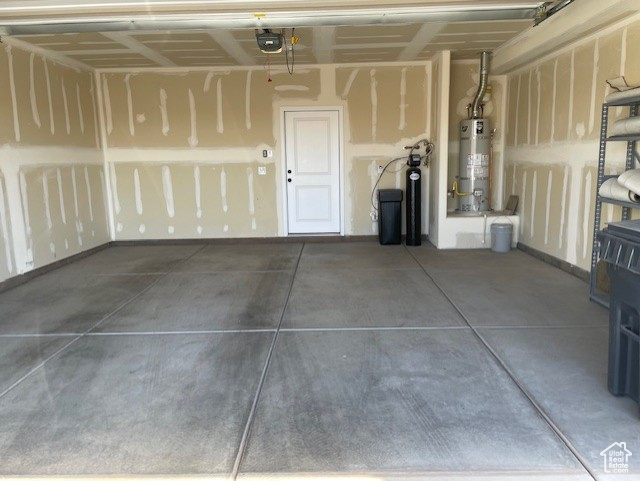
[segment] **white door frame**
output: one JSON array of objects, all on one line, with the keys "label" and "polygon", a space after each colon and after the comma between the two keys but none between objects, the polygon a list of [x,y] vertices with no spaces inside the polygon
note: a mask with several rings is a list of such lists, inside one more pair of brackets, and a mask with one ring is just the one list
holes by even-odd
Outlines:
[{"label": "white door frame", "polygon": [[285,118],[285,112],[316,111],[338,111],[339,169],[339,188],[340,196],[339,198],[340,232],[341,237],[345,235],[344,175],[344,139],[343,106],[290,106],[290,107],[280,107],[280,123],[281,167],[282,203],[283,227],[283,232],[284,236],[289,236],[288,215],[288,206],[286,160],[286,146],[285,133],[286,129]]}]

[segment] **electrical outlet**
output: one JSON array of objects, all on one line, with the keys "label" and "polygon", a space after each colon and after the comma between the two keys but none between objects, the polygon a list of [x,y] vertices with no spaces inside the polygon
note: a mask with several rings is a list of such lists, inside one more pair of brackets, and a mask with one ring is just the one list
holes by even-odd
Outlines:
[{"label": "electrical outlet", "polygon": [[373,211],[369,213],[371,214],[370,215],[372,222],[374,222],[378,220],[378,216],[377,212]]},{"label": "electrical outlet", "polygon": [[258,166],[258,175],[266,175],[267,171],[267,170],[266,166]]},{"label": "electrical outlet", "polygon": [[384,167],[382,165],[378,165],[377,168],[377,172],[378,174],[382,174]]}]

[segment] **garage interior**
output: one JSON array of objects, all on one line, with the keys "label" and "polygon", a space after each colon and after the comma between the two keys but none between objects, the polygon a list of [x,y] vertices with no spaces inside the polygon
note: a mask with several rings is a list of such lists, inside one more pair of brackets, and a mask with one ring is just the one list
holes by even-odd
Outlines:
[{"label": "garage interior", "polygon": [[[621,76],[628,87],[640,87],[640,0],[491,1],[383,0],[368,1],[232,0],[110,2],[106,1],[1,0],[0,15],[0,476],[90,479],[491,480],[583,480],[640,479],[638,402],[608,392],[609,312],[589,292],[594,250],[594,230],[625,217],[622,205],[597,203],[602,176],[622,174],[633,142],[608,144],[606,169],[602,169],[600,110]],[[408,152],[420,155],[419,245],[379,245],[379,189],[404,189]],[[471,118],[476,100],[490,129],[489,176],[485,190],[464,193],[460,168],[460,122]],[[493,227],[507,224],[513,229],[510,252],[493,252]],[[283,33],[281,52],[263,53],[256,36]],[[464,195],[483,198],[492,209],[461,213]],[[611,450],[620,449],[626,468],[615,471],[606,463]],[[617,105],[608,111],[609,123],[635,115]],[[487,89],[482,89],[481,52],[489,52]]]}]

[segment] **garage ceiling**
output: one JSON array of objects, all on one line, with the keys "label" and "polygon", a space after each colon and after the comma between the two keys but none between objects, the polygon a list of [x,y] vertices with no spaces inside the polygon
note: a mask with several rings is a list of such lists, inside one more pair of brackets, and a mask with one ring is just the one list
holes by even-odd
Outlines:
[{"label": "garage ceiling", "polygon": [[[47,51],[58,60],[87,68],[214,67],[263,65],[268,55],[259,52],[255,39],[254,27],[278,29],[285,27],[296,27],[295,34],[300,40],[295,52],[296,64],[417,61],[430,59],[437,51],[451,50],[454,58],[474,58],[483,50],[492,51],[532,25],[532,17],[539,2],[478,0],[474,2],[425,0],[419,2],[394,0],[364,2],[360,0],[345,2],[325,1],[275,0],[252,2],[216,0],[171,0],[72,2],[45,0],[0,0],[0,29],[19,45]],[[269,56],[273,64],[284,63],[286,56],[282,53]],[[285,28],[286,38],[291,38],[291,28]]]}]

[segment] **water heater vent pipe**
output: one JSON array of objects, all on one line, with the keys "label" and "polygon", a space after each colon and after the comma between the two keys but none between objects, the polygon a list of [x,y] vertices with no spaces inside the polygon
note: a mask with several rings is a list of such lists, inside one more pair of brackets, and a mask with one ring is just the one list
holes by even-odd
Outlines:
[{"label": "water heater vent pipe", "polygon": [[473,119],[480,118],[481,103],[486,91],[488,85],[489,67],[489,57],[490,53],[486,51],[481,52],[480,75],[480,81],[477,92],[472,102],[471,117]]}]

